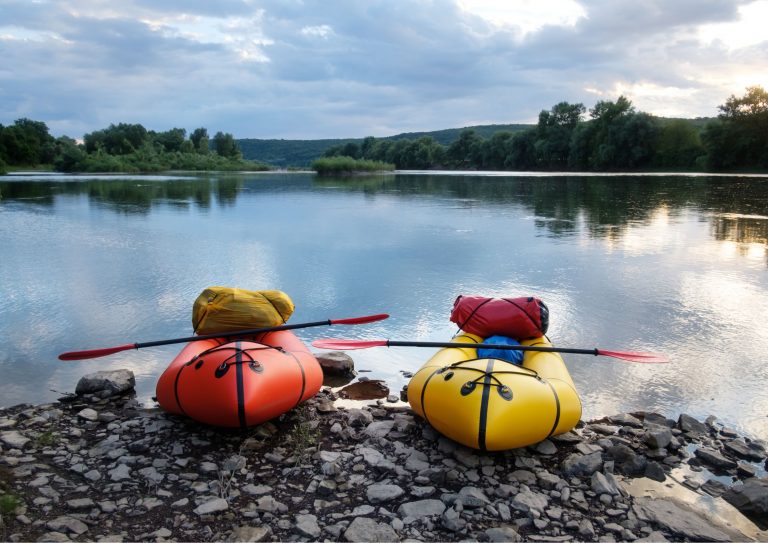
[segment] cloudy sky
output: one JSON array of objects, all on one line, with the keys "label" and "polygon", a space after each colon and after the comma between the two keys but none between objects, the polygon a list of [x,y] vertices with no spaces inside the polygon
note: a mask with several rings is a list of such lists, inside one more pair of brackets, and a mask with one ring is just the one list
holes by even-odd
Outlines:
[{"label": "cloudy sky", "polygon": [[747,85],[768,85],[768,0],[137,0],[0,0],[0,123],[8,124],[21,117],[45,121],[54,135],[76,136],[120,122],[139,123],[153,130],[205,127],[212,133],[221,130],[239,137],[302,139],[375,136],[492,123],[535,122],[538,112],[564,100],[592,106],[598,100],[627,95],[639,110],[663,116],[712,116],[730,94],[743,94]]}]

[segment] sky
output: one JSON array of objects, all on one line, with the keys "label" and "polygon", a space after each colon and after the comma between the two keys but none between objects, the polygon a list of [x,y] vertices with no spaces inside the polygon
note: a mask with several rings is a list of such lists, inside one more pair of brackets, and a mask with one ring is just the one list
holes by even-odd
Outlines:
[{"label": "sky", "polygon": [[749,85],[768,87],[768,0],[112,0],[0,0],[0,124],[24,117],[45,122],[54,136],[67,135],[75,138],[118,122],[139,123],[152,130],[206,127],[211,135],[220,130],[241,138],[304,139],[378,137],[483,124],[535,123],[539,112],[563,101],[593,107],[597,101],[627,96],[638,110],[669,117],[715,116],[729,95],[743,95]]}]

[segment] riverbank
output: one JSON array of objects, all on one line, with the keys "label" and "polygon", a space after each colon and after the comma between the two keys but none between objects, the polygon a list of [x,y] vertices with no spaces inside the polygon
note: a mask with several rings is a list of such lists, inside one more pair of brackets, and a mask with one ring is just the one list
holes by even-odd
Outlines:
[{"label": "riverbank", "polygon": [[[382,400],[371,405],[343,408],[328,387],[301,407],[271,422],[241,432],[218,430],[140,406],[128,391],[102,380],[103,385],[82,388],[89,393],[67,396],[56,403],[38,406],[22,405],[0,410],[0,541],[275,541],[402,541],[637,541],[699,541],[768,540],[768,533],[759,531],[724,501],[753,505],[753,519],[767,521],[768,484],[762,477],[766,453],[763,444],[740,437],[711,418],[704,422],[682,415],[675,421],[653,413],[624,414],[578,425],[577,429],[528,448],[490,454],[467,449],[437,434],[405,405]],[[721,505],[725,515],[716,518],[710,505],[706,514],[693,502],[662,496],[660,489],[685,488],[673,479],[682,473],[688,491]]]}]

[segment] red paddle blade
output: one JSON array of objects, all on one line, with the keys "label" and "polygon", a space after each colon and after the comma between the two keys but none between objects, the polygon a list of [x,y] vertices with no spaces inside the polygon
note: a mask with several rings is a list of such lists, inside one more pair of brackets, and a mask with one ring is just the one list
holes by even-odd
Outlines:
[{"label": "red paddle blade", "polygon": [[629,352],[613,351],[598,349],[597,351],[597,355],[602,356],[606,356],[633,362],[653,364],[658,364],[669,363],[670,359],[666,355],[647,352]]},{"label": "red paddle blade", "polygon": [[127,344],[125,345],[107,348],[80,351],[66,352],[59,355],[58,358],[65,361],[72,360],[79,360],[102,357],[119,352],[136,348],[136,344]]},{"label": "red paddle blade", "polygon": [[383,320],[389,318],[389,314],[378,314],[374,315],[358,317],[342,319],[330,320],[330,325],[341,324],[350,325],[363,324]]},{"label": "red paddle blade", "polygon": [[322,349],[339,350],[346,350],[363,349],[381,346],[387,346],[387,340],[356,340],[334,339],[318,339],[311,343],[314,347]]}]

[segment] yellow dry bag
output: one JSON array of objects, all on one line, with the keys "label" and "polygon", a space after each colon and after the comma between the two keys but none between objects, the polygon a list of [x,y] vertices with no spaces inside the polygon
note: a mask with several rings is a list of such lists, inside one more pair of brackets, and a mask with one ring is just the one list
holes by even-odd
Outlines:
[{"label": "yellow dry bag", "polygon": [[217,286],[205,289],[194,302],[192,320],[195,332],[200,335],[275,326],[285,324],[294,311],[295,307],[290,297],[284,292],[277,290],[253,291],[243,289]]}]

